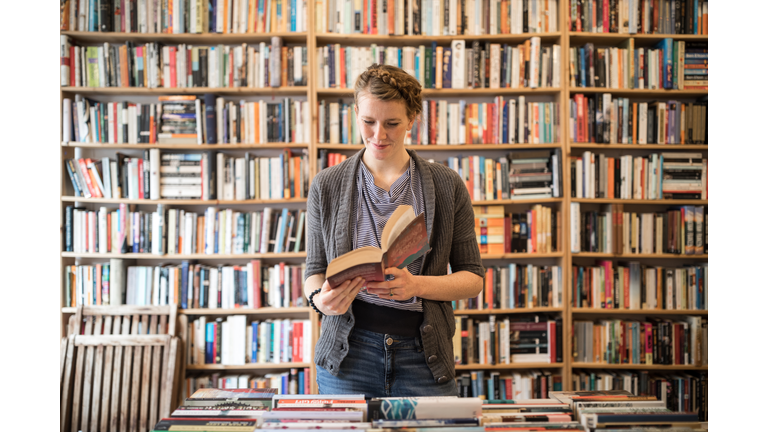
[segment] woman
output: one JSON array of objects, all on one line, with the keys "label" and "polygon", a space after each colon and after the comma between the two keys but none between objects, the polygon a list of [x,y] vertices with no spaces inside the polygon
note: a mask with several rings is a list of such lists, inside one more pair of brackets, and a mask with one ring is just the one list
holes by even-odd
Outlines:
[{"label": "woman", "polygon": [[[324,316],[315,352],[318,385],[321,394],[364,394],[368,397],[429,396],[456,395],[452,338],[456,327],[450,301],[474,297],[481,291],[484,272],[474,231],[474,216],[466,186],[454,171],[441,165],[429,163],[403,146],[405,137],[422,111],[421,87],[417,80],[399,68],[374,64],[358,77],[354,91],[356,120],[366,148],[339,165],[323,170],[313,179],[308,198],[308,239],[305,293],[311,304]],[[381,230],[392,212],[402,204],[411,205],[417,214],[424,212],[431,251],[403,269],[386,268],[387,282],[368,282],[356,277],[331,290],[324,273],[329,262],[336,257],[362,246],[380,246]],[[447,275],[448,263],[453,274]]]}]

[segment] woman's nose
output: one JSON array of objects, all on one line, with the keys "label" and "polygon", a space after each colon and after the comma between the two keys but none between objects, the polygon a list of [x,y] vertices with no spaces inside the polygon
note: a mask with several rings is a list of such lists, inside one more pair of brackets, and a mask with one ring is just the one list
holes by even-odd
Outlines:
[{"label": "woman's nose", "polygon": [[379,124],[375,126],[374,125],[373,131],[374,133],[373,138],[377,140],[382,140],[386,138],[386,134],[383,125]]}]

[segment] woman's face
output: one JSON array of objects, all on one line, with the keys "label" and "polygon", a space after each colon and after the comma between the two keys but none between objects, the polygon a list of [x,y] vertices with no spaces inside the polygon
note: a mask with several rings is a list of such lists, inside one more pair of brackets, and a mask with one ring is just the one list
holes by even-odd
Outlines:
[{"label": "woman's face", "polygon": [[358,98],[358,103],[355,108],[358,127],[361,133],[366,149],[366,153],[370,153],[376,160],[385,160],[404,151],[404,140],[407,133],[413,126],[413,120],[409,120],[406,113],[405,101],[382,101],[363,92]]}]

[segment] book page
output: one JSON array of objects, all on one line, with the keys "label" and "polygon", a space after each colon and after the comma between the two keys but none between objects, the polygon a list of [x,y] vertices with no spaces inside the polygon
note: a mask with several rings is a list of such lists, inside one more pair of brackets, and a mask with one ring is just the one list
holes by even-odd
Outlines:
[{"label": "book page", "polygon": [[405,226],[397,237],[393,240],[385,254],[384,259],[384,268],[394,267],[403,268],[413,262],[428,251],[429,247],[427,235],[426,224],[422,213]]},{"label": "book page", "polygon": [[412,207],[408,205],[401,205],[395,210],[386,223],[381,236],[381,242],[382,250],[386,252],[389,248],[390,244],[405,228],[416,216]]}]

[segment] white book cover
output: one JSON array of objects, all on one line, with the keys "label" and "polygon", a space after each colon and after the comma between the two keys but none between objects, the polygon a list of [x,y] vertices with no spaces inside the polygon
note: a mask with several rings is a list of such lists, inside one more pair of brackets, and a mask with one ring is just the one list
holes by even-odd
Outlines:
[{"label": "white book cover", "polygon": [[463,89],[465,80],[465,40],[455,40],[451,42],[452,60],[452,68],[451,87],[455,89]]},{"label": "white book cover", "polygon": [[490,44],[490,88],[495,89],[500,88],[500,79],[501,59],[500,44]]},{"label": "white book cover", "polygon": [[233,315],[226,318],[229,325],[229,330],[231,334],[229,356],[229,364],[234,365],[245,365],[246,353],[245,349],[246,341],[245,333],[246,325],[246,315]]}]

